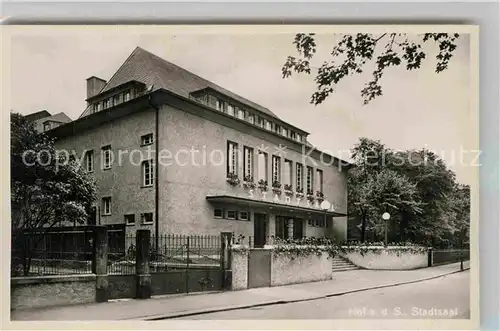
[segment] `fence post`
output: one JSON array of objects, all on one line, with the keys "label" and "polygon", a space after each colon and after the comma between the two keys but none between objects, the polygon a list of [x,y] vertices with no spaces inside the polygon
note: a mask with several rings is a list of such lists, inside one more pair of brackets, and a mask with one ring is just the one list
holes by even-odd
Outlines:
[{"label": "fence post", "polygon": [[433,249],[434,248],[430,247],[428,249],[428,267],[432,267],[433,263]]},{"label": "fence post", "polygon": [[147,299],[151,297],[152,290],[151,287],[151,278],[149,262],[150,240],[150,230],[144,229],[139,229],[136,233],[136,299]]},{"label": "fence post", "polygon": [[94,238],[93,243],[94,247],[93,252],[93,264],[92,269],[96,275],[96,302],[108,302],[108,286],[107,271],[108,249],[108,241],[107,228],[104,226],[98,226],[94,228]]}]

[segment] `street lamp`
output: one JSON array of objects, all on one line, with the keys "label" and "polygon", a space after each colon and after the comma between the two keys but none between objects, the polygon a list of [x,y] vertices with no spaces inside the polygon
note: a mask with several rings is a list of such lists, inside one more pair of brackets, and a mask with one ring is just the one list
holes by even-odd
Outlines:
[{"label": "street lamp", "polygon": [[390,214],[388,212],[384,212],[382,216],[383,219],[385,223],[385,239],[384,243],[386,248],[388,244],[388,222],[390,218]]},{"label": "street lamp", "polygon": [[320,207],[323,211],[324,209],[324,216],[325,228],[327,225],[327,210],[330,208],[331,204],[327,200],[323,200],[320,205]]}]

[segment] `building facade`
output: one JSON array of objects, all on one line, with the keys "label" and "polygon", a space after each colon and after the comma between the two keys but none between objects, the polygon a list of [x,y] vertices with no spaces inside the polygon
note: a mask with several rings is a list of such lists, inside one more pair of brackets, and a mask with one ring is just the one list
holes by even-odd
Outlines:
[{"label": "building facade", "polygon": [[307,142],[308,133],[282,120],[269,110],[220,87],[137,47],[109,81],[94,77],[87,79],[87,108],[79,119],[49,131],[56,139],[56,149],[69,151],[96,180],[98,188],[97,224],[125,224],[127,233],[145,227],[154,233],[197,234],[217,234],[228,232],[253,238],[254,245],[263,245],[271,235],[284,238],[325,237],[346,240],[347,226],[347,177],[348,163],[321,152]]}]

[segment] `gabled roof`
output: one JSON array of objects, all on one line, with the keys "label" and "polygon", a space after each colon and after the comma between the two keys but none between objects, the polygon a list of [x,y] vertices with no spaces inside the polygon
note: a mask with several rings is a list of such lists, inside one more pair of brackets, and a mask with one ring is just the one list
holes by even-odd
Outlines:
[{"label": "gabled roof", "polygon": [[31,122],[34,121],[39,120],[39,119],[51,116],[51,114],[46,110],[42,110],[37,112],[29,114],[25,116],[25,119]]},{"label": "gabled roof", "polygon": [[40,118],[34,121],[35,127],[37,131],[42,132],[43,132],[43,124],[47,122],[55,122],[65,124],[63,123],[68,123],[72,121],[71,118],[67,116],[64,112],[60,112],[60,113],[50,116]]},{"label": "gabled roof", "polygon": [[71,122],[72,121],[70,117],[67,116],[64,112],[60,112],[60,113],[53,115],[49,117],[43,118],[41,120],[43,123],[47,121],[49,121],[63,123]]},{"label": "gabled roof", "polygon": [[190,93],[206,88],[211,88],[255,109],[275,118],[279,118],[275,114],[268,109],[221,87],[203,78],[157,56],[137,46],[136,48],[111,78],[99,93],[100,94],[133,80],[142,82],[148,86],[153,86],[155,90],[162,88],[170,91],[184,97],[189,98]]}]

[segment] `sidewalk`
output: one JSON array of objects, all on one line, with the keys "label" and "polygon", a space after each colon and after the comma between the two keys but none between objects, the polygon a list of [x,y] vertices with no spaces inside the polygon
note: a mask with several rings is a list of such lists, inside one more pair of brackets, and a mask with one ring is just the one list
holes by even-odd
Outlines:
[{"label": "sidewalk", "polygon": [[[183,295],[173,295],[157,297],[147,300],[129,300],[51,308],[23,310],[18,310],[11,312],[11,320],[15,321],[52,320],[126,320],[130,319],[149,320],[164,319],[213,312],[259,306],[317,299],[376,288],[399,285],[406,283],[416,282],[460,271],[460,262],[436,267],[407,271],[390,271],[354,270],[334,273],[332,280],[327,281],[266,288],[260,288],[238,291],[206,293]],[[463,264],[465,269],[469,269],[469,260]]]}]

